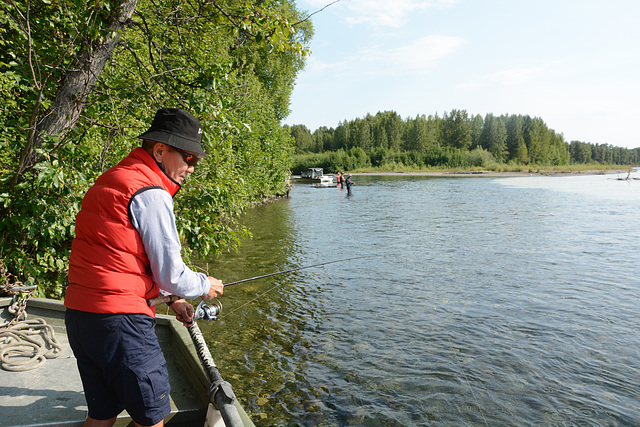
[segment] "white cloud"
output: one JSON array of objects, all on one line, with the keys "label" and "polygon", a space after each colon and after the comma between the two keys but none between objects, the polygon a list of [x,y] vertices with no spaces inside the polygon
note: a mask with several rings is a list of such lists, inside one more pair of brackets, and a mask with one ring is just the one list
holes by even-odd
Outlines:
[{"label": "white cloud", "polygon": [[331,74],[336,78],[357,78],[413,74],[435,67],[439,62],[459,49],[465,42],[463,38],[439,35],[431,35],[422,37],[410,44],[396,48],[388,49],[377,47],[371,47],[356,54],[348,57],[338,58],[333,62],[322,61],[310,56],[302,76],[305,80],[317,78]]},{"label": "white cloud", "polygon": [[336,63],[332,63],[325,61],[317,59],[312,55],[307,59],[307,63],[305,67],[305,72],[312,74],[322,74],[336,68]]},{"label": "white cloud", "polygon": [[540,67],[534,67],[532,68],[512,68],[497,72],[484,75],[467,82],[459,84],[455,87],[462,89],[470,89],[498,85],[503,85],[507,86],[514,85],[518,85],[529,82],[536,76],[544,72],[544,68]]},{"label": "white cloud", "polygon": [[344,4],[353,15],[346,17],[346,22],[353,25],[358,24],[369,24],[373,26],[398,28],[402,27],[410,14],[432,8],[441,7],[447,7],[457,3],[458,0],[432,0],[428,1],[420,0],[396,0],[392,1],[384,0],[350,0]]},{"label": "white cloud", "polygon": [[366,52],[355,61],[359,62],[358,68],[370,75],[406,74],[424,70],[435,67],[438,62],[456,51],[466,42],[463,38],[439,35],[428,35],[420,38],[411,44],[387,50],[377,49]]},{"label": "white cloud", "polygon": [[438,35],[429,35],[419,39],[414,43],[410,45],[391,50],[388,54],[388,59],[396,63],[397,66],[407,70],[414,69],[423,69],[433,67],[438,60],[440,60],[456,51],[465,43],[464,39],[457,37]]}]

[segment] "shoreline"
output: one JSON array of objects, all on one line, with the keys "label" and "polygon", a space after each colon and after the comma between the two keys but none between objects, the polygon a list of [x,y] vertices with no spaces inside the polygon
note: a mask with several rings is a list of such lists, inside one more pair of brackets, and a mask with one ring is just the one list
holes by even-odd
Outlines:
[{"label": "shoreline", "polygon": [[[352,176],[421,176],[444,177],[516,177],[539,176],[573,176],[596,175],[607,175],[624,174],[628,174],[630,170],[607,170],[563,171],[546,171],[542,170],[538,172],[510,172],[482,171],[456,172],[451,171],[437,172],[352,172]],[[631,173],[638,172],[635,168]]]}]

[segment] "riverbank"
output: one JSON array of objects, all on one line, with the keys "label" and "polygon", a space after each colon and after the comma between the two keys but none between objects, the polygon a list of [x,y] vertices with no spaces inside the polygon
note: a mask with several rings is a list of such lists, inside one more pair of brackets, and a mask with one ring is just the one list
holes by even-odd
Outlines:
[{"label": "riverbank", "polygon": [[[618,174],[624,179],[630,171],[621,169],[619,170],[593,170],[571,171],[547,171],[543,170],[532,172],[517,172],[507,171],[503,172],[495,171],[453,171],[431,172],[356,172],[350,173],[354,176],[422,176],[445,177],[514,177],[537,176],[570,176],[593,175],[613,175]],[[633,173],[638,172],[634,168]]]}]

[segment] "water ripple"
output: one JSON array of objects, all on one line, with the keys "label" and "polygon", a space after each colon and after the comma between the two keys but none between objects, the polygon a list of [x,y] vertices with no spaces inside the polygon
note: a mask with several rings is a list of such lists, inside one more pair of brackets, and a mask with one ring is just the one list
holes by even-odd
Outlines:
[{"label": "water ripple", "polygon": [[338,190],[295,186],[291,199],[268,206],[246,219],[259,238],[242,246],[240,254],[223,258],[212,265],[239,276],[238,268],[259,268],[246,274],[262,274],[272,266],[282,268],[365,254],[378,257],[330,265],[224,292],[224,307],[243,307],[214,326],[204,326],[210,342],[225,342],[225,353],[214,355],[257,425],[394,426],[532,426],[640,426],[640,335],[638,266],[640,262],[639,186],[614,187],[620,184],[605,177],[505,179],[360,178],[351,198]]}]

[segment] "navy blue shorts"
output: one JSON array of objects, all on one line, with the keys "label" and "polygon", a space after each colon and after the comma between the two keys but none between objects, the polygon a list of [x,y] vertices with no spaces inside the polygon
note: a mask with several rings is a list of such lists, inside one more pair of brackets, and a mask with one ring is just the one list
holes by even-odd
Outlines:
[{"label": "navy blue shorts", "polygon": [[155,333],[156,320],[144,314],[99,314],[67,309],[65,321],[70,344],[75,356],[82,381],[89,410],[89,417],[98,420],[105,420],[116,416],[125,409],[136,423],[145,426],[152,426],[163,420],[171,411],[169,394],[170,390],[167,367]]}]

